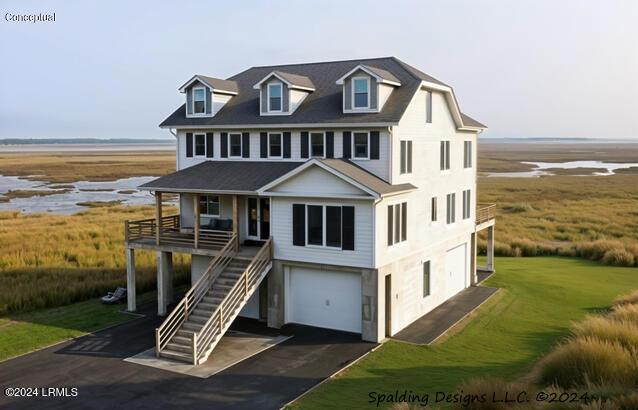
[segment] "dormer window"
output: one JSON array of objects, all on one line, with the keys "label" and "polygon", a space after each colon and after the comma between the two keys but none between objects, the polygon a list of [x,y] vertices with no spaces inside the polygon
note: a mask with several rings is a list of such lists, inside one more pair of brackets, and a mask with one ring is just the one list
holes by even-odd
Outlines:
[{"label": "dormer window", "polygon": [[354,108],[369,108],[370,103],[369,98],[369,88],[370,86],[369,77],[354,77],[352,83],[352,91],[354,98]]},{"label": "dormer window", "polygon": [[268,85],[268,90],[269,112],[282,112],[282,83],[272,83]]},{"label": "dormer window", "polygon": [[202,87],[198,88],[193,88],[193,113],[198,114],[204,114],[206,111],[206,92],[205,88]]}]

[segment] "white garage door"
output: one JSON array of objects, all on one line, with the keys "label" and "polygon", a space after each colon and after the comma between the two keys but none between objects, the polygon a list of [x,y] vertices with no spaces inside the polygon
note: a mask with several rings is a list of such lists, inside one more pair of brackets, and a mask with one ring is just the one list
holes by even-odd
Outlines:
[{"label": "white garage door", "polygon": [[346,331],[361,333],[361,279],[360,274],[327,271],[302,268],[291,268],[288,279],[287,322],[290,322]]},{"label": "white garage door", "polygon": [[467,256],[466,248],[467,244],[463,244],[447,251],[446,256],[446,272],[447,276],[446,291],[446,297],[448,298],[454,295],[466,287],[466,254]]}]

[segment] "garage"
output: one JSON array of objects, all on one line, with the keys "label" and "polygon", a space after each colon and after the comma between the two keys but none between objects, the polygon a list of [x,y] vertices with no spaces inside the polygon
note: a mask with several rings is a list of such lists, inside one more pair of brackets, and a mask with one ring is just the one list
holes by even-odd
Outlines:
[{"label": "garage", "polygon": [[447,251],[445,262],[447,278],[446,287],[446,298],[453,296],[466,287],[467,267],[467,244],[465,243]]},{"label": "garage", "polygon": [[361,275],[356,273],[339,272],[296,267],[292,267],[287,270],[286,322],[302,324],[339,330],[361,333]]}]

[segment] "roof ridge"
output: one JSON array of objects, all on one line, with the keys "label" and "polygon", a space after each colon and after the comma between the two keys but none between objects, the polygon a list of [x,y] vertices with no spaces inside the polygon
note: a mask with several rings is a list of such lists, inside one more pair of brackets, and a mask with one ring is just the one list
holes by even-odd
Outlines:
[{"label": "roof ridge", "polygon": [[376,57],[364,58],[341,60],[320,61],[314,62],[297,63],[279,64],[275,65],[253,66],[248,69],[279,67],[292,66],[318,65],[323,64],[343,63],[347,62],[362,61],[378,60],[389,59],[393,59],[396,57],[390,56],[383,57]]},{"label": "roof ridge", "polygon": [[412,70],[415,70],[421,73],[446,86],[451,87],[442,81],[430,75],[411,65],[396,57],[392,56],[391,58],[396,62],[411,76],[416,79],[420,81],[423,81],[423,79],[416,75]]}]

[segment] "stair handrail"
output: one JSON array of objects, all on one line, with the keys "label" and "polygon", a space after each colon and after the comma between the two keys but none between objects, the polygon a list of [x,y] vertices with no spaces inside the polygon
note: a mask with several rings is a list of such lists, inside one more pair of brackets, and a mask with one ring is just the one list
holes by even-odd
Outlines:
[{"label": "stair handrail", "polygon": [[[229,310],[231,301],[236,301],[236,297],[235,293],[240,286],[244,287],[244,297],[246,297],[248,288],[247,281],[252,278],[253,274],[262,270],[272,259],[272,254],[271,250],[272,244],[272,238],[269,238],[260,249],[238,279],[200,330],[194,333],[192,348],[193,350],[193,360],[195,365],[199,364],[200,357],[207,347],[214,339],[217,334],[221,333],[225,324],[233,316],[233,309]],[[224,318],[221,314],[223,312],[231,312]],[[200,351],[199,346],[205,347]],[[217,329],[216,322],[220,322]],[[261,267],[259,271],[255,267]],[[251,272],[251,277],[248,276]]]},{"label": "stair handrail", "polygon": [[156,330],[156,355],[158,355],[178,330],[192,312],[195,307],[208,291],[215,280],[230,262],[235,252],[237,237],[234,233],[230,239],[215,257],[211,261],[206,270],[191,288],[187,292],[181,300],[173,310]]}]

